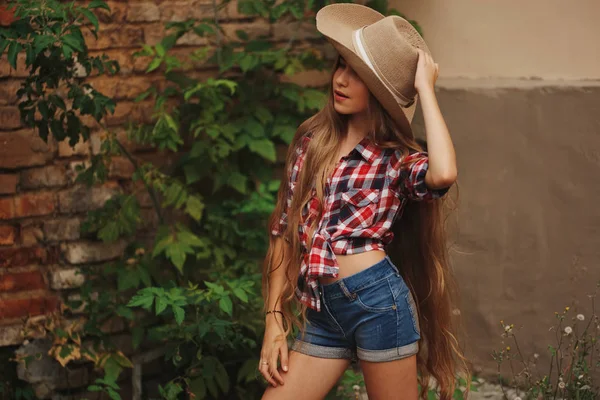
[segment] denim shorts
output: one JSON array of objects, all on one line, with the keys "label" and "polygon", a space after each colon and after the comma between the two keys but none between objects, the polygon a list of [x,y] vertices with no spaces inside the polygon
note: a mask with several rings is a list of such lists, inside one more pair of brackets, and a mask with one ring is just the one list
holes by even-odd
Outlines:
[{"label": "denim shorts", "polygon": [[307,321],[304,339],[300,330],[293,343],[291,349],[308,355],[325,358],[341,358],[353,361],[363,360],[373,362],[382,362],[405,358],[417,353],[419,348],[420,332],[417,310],[413,296],[397,268],[387,255],[384,259],[363,270],[332,283],[326,284],[319,283],[319,293],[321,301],[321,312],[307,308]]}]

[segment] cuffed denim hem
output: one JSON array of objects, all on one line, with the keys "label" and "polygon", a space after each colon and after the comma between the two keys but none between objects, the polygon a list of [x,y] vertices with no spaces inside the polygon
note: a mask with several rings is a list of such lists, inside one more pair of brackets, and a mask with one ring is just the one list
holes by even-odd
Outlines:
[{"label": "cuffed denim hem", "polygon": [[312,356],[324,358],[337,359],[342,359],[355,360],[356,356],[353,353],[352,349],[347,348],[343,347],[333,347],[323,346],[317,345],[296,339],[292,345],[291,349],[295,351]]},{"label": "cuffed denim hem", "polygon": [[357,353],[358,359],[370,362],[383,362],[401,359],[417,354],[419,348],[418,342],[416,342],[400,347],[396,348],[381,350],[371,350],[363,349],[357,346]]}]

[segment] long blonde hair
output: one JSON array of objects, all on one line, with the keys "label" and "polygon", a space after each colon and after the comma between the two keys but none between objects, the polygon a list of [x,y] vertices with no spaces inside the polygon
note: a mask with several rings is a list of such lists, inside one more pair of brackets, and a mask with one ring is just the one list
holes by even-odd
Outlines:
[{"label": "long blonde hair", "polygon": [[[397,219],[393,227],[394,240],[385,248],[414,294],[418,310],[421,333],[420,348],[417,359],[422,398],[426,398],[430,377],[434,377],[439,387],[441,399],[451,399],[454,392],[456,373],[463,372],[467,380],[467,391],[470,385],[469,369],[455,335],[456,327],[452,312],[456,298],[456,286],[449,268],[445,234],[443,205],[446,199],[438,199],[430,202],[408,202],[401,218]],[[331,85],[329,85],[327,104],[318,112],[299,126],[290,145],[285,163],[285,174],[279,189],[276,206],[268,221],[269,229],[277,224],[286,204],[289,187],[289,175],[296,160],[296,148],[301,145],[303,137],[310,133],[312,137],[308,144],[303,165],[297,179],[292,200],[287,213],[287,225],[282,235],[289,244],[285,246],[286,254],[275,261],[275,237],[269,234],[269,247],[263,264],[262,293],[264,300],[264,312],[269,302],[269,275],[276,268],[285,268],[286,280],[279,300],[284,316],[284,334],[287,339],[294,325],[304,334],[306,325],[306,305],[296,301],[295,294],[302,256],[298,231],[303,207],[310,199],[314,184],[319,206],[318,214],[308,229],[308,237],[312,238],[316,224],[323,216],[324,190],[327,178],[337,163],[341,144],[346,134],[347,116],[335,112]],[[368,134],[373,142],[383,148],[401,149],[404,157],[410,150],[419,151],[424,150],[411,134],[401,132],[389,115],[370,93],[368,113],[371,124]],[[300,309],[300,318],[293,312],[294,305]],[[332,77],[340,62],[339,56],[333,68]]]}]

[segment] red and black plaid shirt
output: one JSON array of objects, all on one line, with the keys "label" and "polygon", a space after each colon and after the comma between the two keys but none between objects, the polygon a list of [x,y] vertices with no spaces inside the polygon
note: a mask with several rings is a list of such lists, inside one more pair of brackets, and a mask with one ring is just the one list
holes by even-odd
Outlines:
[{"label": "red and black plaid shirt", "polygon": [[[365,137],[350,153],[342,158],[327,182],[325,190],[325,207],[322,218],[315,230],[312,245],[308,248],[309,240],[307,230],[317,213],[318,201],[313,187],[313,197],[304,207],[302,212],[304,221],[298,228],[299,238],[304,255],[301,266],[296,295],[301,302],[318,311],[321,307],[318,291],[318,276],[337,277],[339,268],[335,255],[355,254],[383,248],[393,240],[392,223],[401,216],[404,204],[409,200],[430,200],[444,196],[449,188],[431,189],[426,186],[424,178],[428,167],[428,157],[426,152],[416,152],[407,156],[404,161],[417,160],[400,168],[402,158],[399,150],[381,148],[373,144]],[[299,146],[295,149],[297,157],[289,177],[289,190],[286,204],[278,223],[271,230],[271,235],[281,235],[287,224],[287,213],[299,173],[303,163],[310,136],[305,136],[299,142]]]}]

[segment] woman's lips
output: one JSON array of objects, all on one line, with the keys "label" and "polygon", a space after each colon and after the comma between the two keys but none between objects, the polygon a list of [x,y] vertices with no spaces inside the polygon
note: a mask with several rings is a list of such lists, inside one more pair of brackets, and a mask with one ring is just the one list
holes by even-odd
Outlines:
[{"label": "woman's lips", "polygon": [[348,96],[347,96],[343,93],[337,90],[335,90],[334,93],[334,97],[336,101],[342,101],[348,99]]}]

